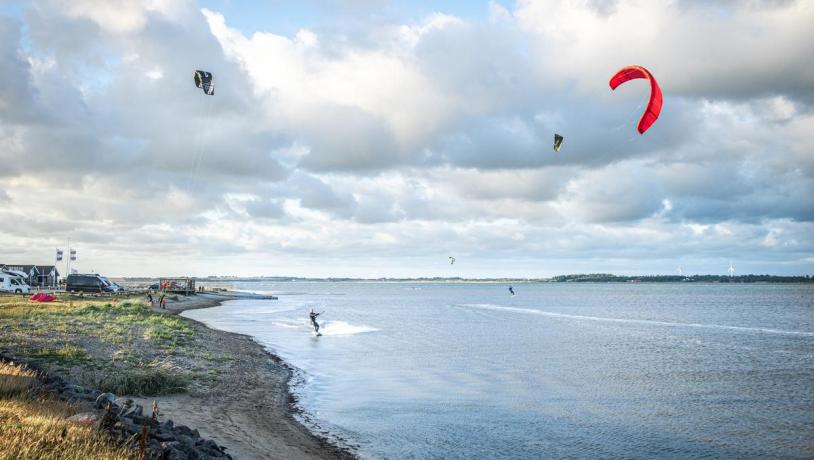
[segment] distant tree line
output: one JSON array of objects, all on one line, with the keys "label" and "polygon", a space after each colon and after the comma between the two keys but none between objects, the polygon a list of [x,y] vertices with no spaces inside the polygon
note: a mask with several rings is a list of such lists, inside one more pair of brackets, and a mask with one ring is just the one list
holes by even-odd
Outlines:
[{"label": "distant tree line", "polygon": [[[672,275],[622,276],[610,274],[599,273],[597,274],[578,274],[562,275],[549,278],[478,278],[444,277],[392,278],[350,278],[340,277],[318,278],[275,276],[255,277],[211,276],[197,279],[200,281],[212,281],[269,282],[322,281],[335,282],[358,281],[406,282],[490,282],[495,283],[528,282],[663,282],[750,283],[814,283],[814,277],[809,275],[791,276],[759,275],[754,274],[733,276],[723,275],[694,275],[690,276]],[[141,281],[154,280],[153,278],[124,278],[128,281]]]},{"label": "distant tree line", "polygon": [[570,275],[562,275],[553,277],[551,280],[555,282],[702,282],[733,283],[814,283],[814,278],[809,275],[793,276],[759,275],[754,274],[733,276],[723,275],[694,275],[690,276],[674,275],[621,276],[610,274],[574,274]]}]

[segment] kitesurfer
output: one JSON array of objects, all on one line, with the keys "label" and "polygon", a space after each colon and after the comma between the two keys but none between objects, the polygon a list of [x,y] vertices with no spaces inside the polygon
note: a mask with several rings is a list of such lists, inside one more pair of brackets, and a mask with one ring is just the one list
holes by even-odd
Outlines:
[{"label": "kitesurfer", "polygon": [[509,291],[513,297],[515,294],[515,292],[512,286],[509,286]]},{"label": "kitesurfer", "polygon": [[311,308],[309,315],[311,323],[313,326],[316,334],[319,334],[319,327],[320,327],[317,321],[316,320],[319,315],[323,313],[324,313],[324,311],[319,313],[315,312],[313,308]]}]

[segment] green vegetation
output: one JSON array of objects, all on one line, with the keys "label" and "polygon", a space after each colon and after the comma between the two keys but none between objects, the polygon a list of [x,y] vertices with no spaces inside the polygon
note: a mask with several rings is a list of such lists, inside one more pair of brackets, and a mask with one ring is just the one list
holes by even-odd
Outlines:
[{"label": "green vegetation", "polygon": [[67,297],[56,302],[43,304],[30,302],[22,296],[0,295],[0,351],[37,365],[50,372],[54,372],[75,383],[115,393],[147,396],[183,392],[198,378],[209,378],[207,372],[202,372],[192,362],[200,354],[195,329],[185,320],[174,315],[153,311],[142,301],[135,297],[111,301]]},{"label": "green vegetation", "polygon": [[84,349],[73,345],[65,345],[59,348],[48,348],[36,349],[29,352],[28,355],[35,358],[37,361],[41,361],[53,363],[59,363],[70,364],[88,360],[89,358]]},{"label": "green vegetation", "polygon": [[0,460],[22,459],[69,460],[125,460],[138,458],[136,452],[114,445],[107,436],[91,427],[78,425],[64,420],[76,412],[76,408],[65,403],[51,399],[46,395],[39,394],[36,390],[36,377],[33,371],[0,362]]},{"label": "green vegetation", "polygon": [[188,383],[188,378],[177,373],[161,369],[136,369],[122,372],[107,376],[98,382],[97,388],[102,391],[110,392],[116,394],[127,394],[150,395],[164,394],[181,392],[185,391]]}]

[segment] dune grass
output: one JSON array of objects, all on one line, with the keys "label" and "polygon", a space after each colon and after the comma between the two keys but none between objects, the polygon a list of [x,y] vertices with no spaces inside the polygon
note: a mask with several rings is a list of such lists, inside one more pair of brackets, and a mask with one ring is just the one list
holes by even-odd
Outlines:
[{"label": "dune grass", "polygon": [[86,459],[126,460],[139,458],[135,452],[115,445],[107,436],[91,427],[78,425],[64,420],[77,410],[72,406],[37,393],[35,373],[22,367],[0,362],[0,460],[55,459],[75,460]]},{"label": "dune grass", "polygon": [[152,311],[140,297],[134,296],[112,299],[77,298],[60,296],[58,301],[50,303],[34,303],[21,296],[0,295],[0,350],[10,350],[16,356],[79,384],[118,394],[150,396],[183,392],[197,373],[187,363],[199,353],[195,343],[195,331],[188,322],[176,316]]},{"label": "dune grass", "polygon": [[100,380],[97,386],[100,390],[121,395],[153,395],[179,393],[185,391],[188,384],[188,378],[173,372],[158,368],[149,368],[145,369],[136,369],[109,375]]}]

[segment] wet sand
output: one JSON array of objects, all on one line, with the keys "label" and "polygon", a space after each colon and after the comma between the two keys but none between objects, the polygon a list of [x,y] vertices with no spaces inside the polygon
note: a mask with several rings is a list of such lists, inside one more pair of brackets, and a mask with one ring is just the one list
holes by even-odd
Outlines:
[{"label": "wet sand", "polygon": [[[211,352],[235,357],[218,365],[219,379],[213,379],[212,385],[204,384],[188,394],[139,399],[141,405],[149,408],[155,399],[161,411],[160,420],[172,419],[175,423],[197,428],[203,436],[208,437],[227,447],[227,452],[237,459],[339,459],[355,458],[352,453],[314,435],[294,419],[296,408],[288,386],[292,371],[282,360],[267,351],[248,336],[211,329],[196,321],[184,317],[193,326]],[[218,306],[224,301],[247,297],[241,294],[199,294],[176,302],[168,301],[166,310],[153,309],[171,314],[178,314],[186,310]]]}]

